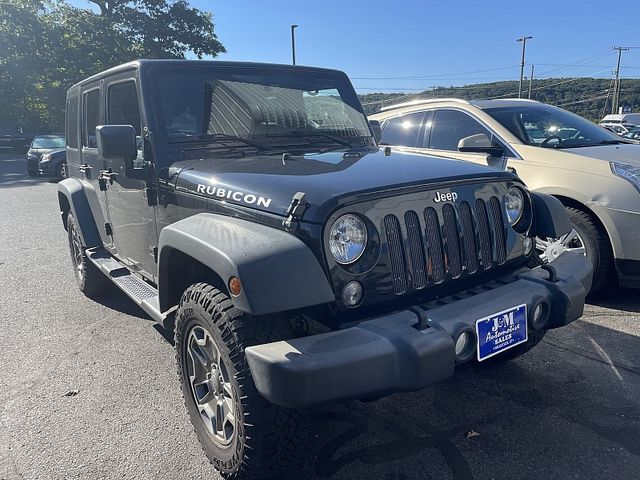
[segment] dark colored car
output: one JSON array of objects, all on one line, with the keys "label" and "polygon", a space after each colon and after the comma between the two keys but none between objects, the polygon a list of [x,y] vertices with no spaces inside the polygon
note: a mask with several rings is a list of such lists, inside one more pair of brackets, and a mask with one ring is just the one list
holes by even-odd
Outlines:
[{"label": "dark colored car", "polygon": [[67,177],[66,158],[66,148],[51,151],[42,155],[38,164],[38,174],[47,177],[52,177],[61,180]]},{"label": "dark colored car", "polygon": [[39,135],[34,138],[27,153],[27,172],[29,176],[34,177],[39,175],[39,163],[43,155],[60,149],[65,148],[65,139],[64,135],[58,134],[52,134],[50,135]]},{"label": "dark colored car", "polygon": [[591,282],[591,263],[583,256],[567,252],[550,266],[530,268],[535,236],[558,237],[572,228],[561,204],[551,196],[530,192],[515,174],[461,161],[413,155],[378,147],[355,91],[345,73],[317,68],[247,63],[160,60],[131,62],[92,77],[70,88],[66,102],[69,178],[58,183],[60,213],[67,232],[75,279],[85,295],[99,295],[113,283],[166,329],[175,340],[178,376],[187,410],[206,455],[225,478],[248,479],[300,478],[299,468],[307,456],[304,406],[356,398],[374,399],[397,391],[416,390],[453,376],[456,366],[471,362],[500,362],[520,356],[538,344],[548,329],[562,327],[580,317]]}]

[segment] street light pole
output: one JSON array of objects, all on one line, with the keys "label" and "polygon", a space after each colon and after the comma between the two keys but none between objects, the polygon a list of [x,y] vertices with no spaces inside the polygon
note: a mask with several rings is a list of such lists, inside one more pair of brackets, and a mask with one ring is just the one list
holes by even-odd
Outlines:
[{"label": "street light pole", "polygon": [[295,38],[295,29],[299,26],[294,24],[295,25],[291,25],[291,38],[292,58],[292,64],[296,66],[296,59]]},{"label": "street light pole", "polygon": [[520,76],[519,89],[518,98],[522,98],[522,90],[524,78],[525,56],[526,48],[526,44],[527,40],[534,38],[531,36],[524,36],[517,39],[518,42],[522,42],[522,54],[521,69]]}]

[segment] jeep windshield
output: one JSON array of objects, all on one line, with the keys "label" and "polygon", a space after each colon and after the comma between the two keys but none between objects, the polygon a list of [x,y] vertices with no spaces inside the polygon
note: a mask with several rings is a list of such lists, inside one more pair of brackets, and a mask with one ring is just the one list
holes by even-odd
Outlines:
[{"label": "jeep windshield", "polygon": [[360,145],[371,142],[371,134],[359,101],[346,77],[324,72],[284,69],[265,69],[255,73],[224,68],[216,69],[202,69],[185,71],[166,71],[157,76],[158,106],[163,133],[169,142],[207,141],[226,145],[251,146],[262,148],[315,145]]},{"label": "jeep windshield", "polygon": [[627,143],[624,139],[605,129],[579,116],[559,108],[546,105],[524,105],[504,107],[487,108],[483,110],[500,123],[525,144],[546,148],[566,149],[614,144]]}]

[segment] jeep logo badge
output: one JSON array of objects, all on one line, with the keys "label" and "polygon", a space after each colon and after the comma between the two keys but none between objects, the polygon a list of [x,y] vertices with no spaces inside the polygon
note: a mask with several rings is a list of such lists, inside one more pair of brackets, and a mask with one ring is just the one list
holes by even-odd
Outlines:
[{"label": "jeep logo badge", "polygon": [[433,201],[437,203],[447,201],[451,202],[455,202],[458,198],[458,194],[454,192],[450,192],[446,193],[436,192]]}]

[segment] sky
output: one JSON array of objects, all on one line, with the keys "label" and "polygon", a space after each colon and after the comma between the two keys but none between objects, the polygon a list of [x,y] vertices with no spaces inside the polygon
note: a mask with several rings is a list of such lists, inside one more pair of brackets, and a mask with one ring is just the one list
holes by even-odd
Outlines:
[{"label": "sky", "polygon": [[[335,68],[346,71],[359,93],[425,90],[434,86],[454,86],[520,78],[521,44],[515,40],[524,35],[533,37],[527,44],[526,73],[528,77],[531,63],[535,65],[535,78],[578,76],[612,77],[618,55],[611,47],[615,45],[640,47],[640,2],[636,0],[611,4],[590,0],[482,1],[356,0],[324,0],[320,2],[293,0],[190,0],[191,5],[213,13],[217,35],[228,51],[217,58],[223,60],[291,63],[290,24],[296,24],[297,64]],[[640,48],[622,53],[622,77],[640,78]],[[72,0],[75,5],[87,5],[86,0]]]}]

